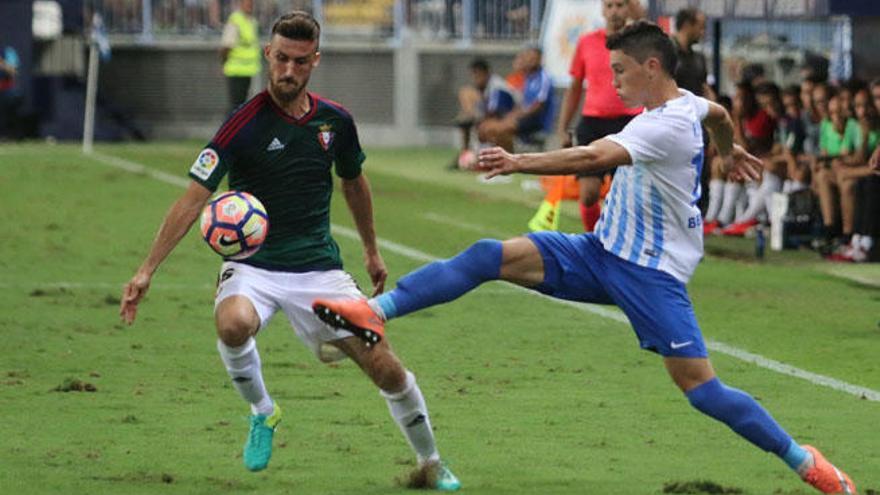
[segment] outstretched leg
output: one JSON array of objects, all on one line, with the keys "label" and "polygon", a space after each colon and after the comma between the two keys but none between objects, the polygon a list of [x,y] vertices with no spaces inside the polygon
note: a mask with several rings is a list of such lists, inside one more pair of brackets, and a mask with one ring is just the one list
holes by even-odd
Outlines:
[{"label": "outstretched leg", "polygon": [[536,286],[544,280],[543,263],[540,253],[532,240],[524,237],[518,237],[504,242],[486,239],[478,241],[453,258],[428,264],[401,278],[394,290],[368,301],[353,299],[331,300],[317,298],[312,306],[318,316],[328,324],[351,331],[371,344],[378,342],[384,334],[384,322],[389,319],[405,315],[424,308],[454,300],[487,281],[501,279],[529,287]]},{"label": "outstretched leg", "polygon": [[847,475],[832,465],[814,447],[798,445],[792,438],[754,398],[742,391],[724,384],[716,376],[709,360],[705,358],[691,358],[665,357],[664,362],[671,377],[687,397],[692,406],[701,412],[725,424],[742,437],[765,451],[773,453],[779,457],[805,481],[824,493],[856,494],[855,487]]}]

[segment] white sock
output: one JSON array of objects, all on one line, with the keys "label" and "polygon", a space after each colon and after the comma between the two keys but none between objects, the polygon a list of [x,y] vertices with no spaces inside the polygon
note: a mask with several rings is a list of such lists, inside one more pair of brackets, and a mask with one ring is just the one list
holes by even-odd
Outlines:
[{"label": "white sock", "polygon": [[218,340],[217,347],[223,362],[232,380],[234,386],[239,393],[251,406],[253,414],[271,415],[274,410],[274,404],[266,389],[261,372],[261,363],[254,338],[250,337],[241,347],[230,347]]},{"label": "white sock", "polygon": [[872,237],[867,235],[860,235],[859,238],[858,246],[866,253],[870,252],[873,246],[874,242]]},{"label": "white sock", "polygon": [[782,191],[780,191],[786,194],[791,193],[794,183],[795,182],[789,179],[787,179],[783,182]]},{"label": "white sock", "polygon": [[768,219],[769,219],[772,213],[772,199],[774,194],[781,191],[783,182],[781,178],[775,174],[765,171],[762,183],[762,197],[764,201],[765,208]]},{"label": "white sock", "polygon": [[722,204],[725,182],[720,179],[712,179],[709,184],[709,202],[705,219],[706,223],[715,221],[718,217]]},{"label": "white sock", "polygon": [[381,305],[376,298],[370,298],[367,302],[369,307],[371,308],[382,321],[387,321],[387,318],[385,314],[384,310]]},{"label": "white sock", "polygon": [[434,438],[425,401],[413,374],[407,369],[405,386],[402,391],[395,393],[380,391],[381,395],[386,399],[391,415],[417,455],[419,464],[438,461],[440,457],[436,447]]},{"label": "white sock", "polygon": [[781,187],[781,179],[776,175],[767,171],[763,171],[762,180],[760,185],[750,196],[748,207],[741,216],[737,218],[737,222],[742,222],[758,218],[762,214],[769,214],[771,206],[772,194],[779,191]]},{"label": "white sock", "polygon": [[[740,196],[736,204],[736,213],[734,223],[738,223],[749,219],[745,215],[748,210],[750,205],[754,205],[756,203],[756,199],[758,195],[758,185],[753,182],[750,182],[745,185],[746,194]],[[761,206],[763,206],[763,202],[760,202]]]},{"label": "white sock", "polygon": [[735,182],[726,182],[724,188],[722,206],[717,218],[718,222],[724,225],[730,224],[734,218],[736,205],[742,190],[742,184]]}]

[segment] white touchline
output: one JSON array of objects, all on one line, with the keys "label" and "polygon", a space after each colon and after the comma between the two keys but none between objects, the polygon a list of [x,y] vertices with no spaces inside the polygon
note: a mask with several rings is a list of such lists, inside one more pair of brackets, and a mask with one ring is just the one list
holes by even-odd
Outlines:
[{"label": "white touchline", "polygon": [[423,213],[422,217],[430,221],[458,228],[464,230],[479,233],[487,236],[502,237],[502,238],[513,237],[508,234],[478,224],[463,222],[448,216],[432,212]]},{"label": "white touchline", "polygon": [[[708,349],[778,373],[802,379],[814,384],[850,394],[867,400],[880,402],[880,391],[852,384],[830,377],[811,372],[717,341],[706,339],[706,345]],[[142,174],[160,181],[186,188],[190,181],[181,177],[156,170],[138,163],[117,157],[94,152],[88,156],[103,164],[138,174]],[[618,310],[604,306],[557,299],[507,282],[502,282],[526,293],[565,305],[628,325],[629,321],[623,313]],[[442,259],[424,252],[386,239],[377,238],[382,248],[416,261],[430,262]],[[355,240],[360,239],[356,230],[347,227],[331,224],[333,231],[344,237]]]}]

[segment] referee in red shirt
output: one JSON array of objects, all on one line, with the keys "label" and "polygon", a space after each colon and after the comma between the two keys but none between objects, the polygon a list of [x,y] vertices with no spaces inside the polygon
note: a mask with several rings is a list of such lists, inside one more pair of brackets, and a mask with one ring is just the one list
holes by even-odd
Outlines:
[{"label": "referee in red shirt", "polygon": [[[562,147],[569,147],[573,145],[569,125],[579,105],[586,80],[586,88],[581,120],[576,130],[577,145],[586,145],[596,140],[621,131],[631,118],[641,112],[641,108],[626,108],[613,86],[609,51],[605,45],[607,36],[622,30],[629,18],[642,18],[644,13],[638,0],[602,0],[602,14],[606,23],[606,28],[593,31],[581,36],[570,66],[571,84],[564,94],[557,131]],[[600,213],[600,188],[606,174],[614,174],[613,170],[578,175],[581,218],[586,232],[592,231]]]}]

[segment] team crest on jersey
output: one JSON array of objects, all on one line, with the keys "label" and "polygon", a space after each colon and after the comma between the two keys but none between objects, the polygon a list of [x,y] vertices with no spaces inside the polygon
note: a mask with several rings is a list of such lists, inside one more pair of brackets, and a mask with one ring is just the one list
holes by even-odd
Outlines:
[{"label": "team crest on jersey", "polygon": [[331,145],[335,136],[335,132],[331,131],[332,127],[330,124],[324,124],[319,127],[318,140],[323,149],[327,151]]},{"label": "team crest on jersey", "polygon": [[190,173],[203,180],[207,180],[219,162],[219,156],[216,151],[210,148],[205,148],[199,155],[193,164],[190,170]]}]

